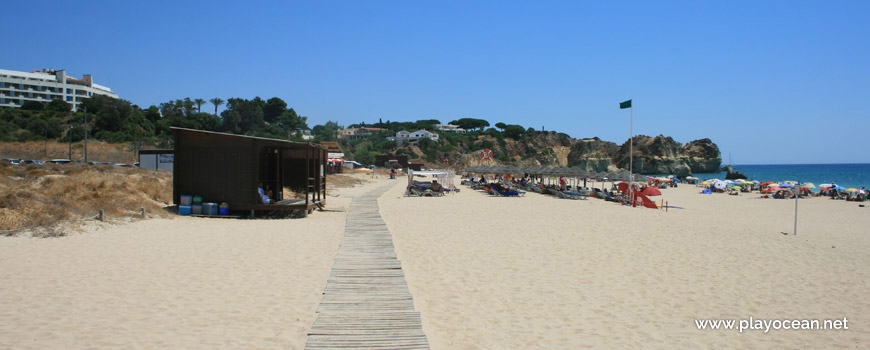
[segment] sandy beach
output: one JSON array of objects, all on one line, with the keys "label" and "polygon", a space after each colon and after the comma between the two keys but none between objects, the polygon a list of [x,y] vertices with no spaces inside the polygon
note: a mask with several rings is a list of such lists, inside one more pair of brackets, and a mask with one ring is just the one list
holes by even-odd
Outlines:
[{"label": "sandy beach", "polygon": [[[570,201],[529,192],[524,198],[497,198],[463,188],[460,193],[439,198],[404,198],[404,177],[378,200],[432,349],[733,348],[864,348],[870,341],[870,311],[866,297],[870,288],[868,271],[870,208],[858,208],[858,204],[817,198],[801,201],[798,235],[792,235],[794,201],[754,199],[758,195],[701,195],[693,185],[664,190],[662,197],[679,210],[632,209],[595,199]],[[303,348],[340,240],[350,199],[389,180],[381,178],[353,188],[343,188],[329,193],[327,212],[317,212],[302,220],[234,220],[189,218],[155,219],[91,230],[59,238],[1,237],[0,245],[0,348],[29,349],[109,348]],[[697,330],[694,319],[749,319],[848,319],[849,330],[746,330]]]},{"label": "sandy beach", "polygon": [[334,190],[328,199],[329,212],[317,212],[304,219],[268,220],[209,219],[182,217],[148,220],[106,228],[97,228],[59,238],[0,237],[0,306],[0,349],[82,349],[89,348],[196,349],[303,348],[311,325],[344,228],[346,212],[351,197],[379,183],[372,182],[361,186]]},{"label": "sandy beach", "polygon": [[[683,210],[633,209],[595,199],[571,201],[529,192],[524,198],[498,198],[469,190],[439,198],[405,198],[399,185],[380,198],[382,214],[390,229],[416,304],[422,315],[424,328],[433,348],[482,349],[533,348],[545,349],[614,348],[674,349],[679,348],[864,348],[870,341],[867,265],[870,245],[866,228],[870,222],[870,208],[861,208],[855,203],[816,198],[800,201],[799,235],[791,235],[794,218],[794,201],[754,199],[759,195],[700,195],[697,187],[687,185],[663,191],[663,199]],[[754,331],[697,330],[694,319],[749,319],[831,319],[848,317],[850,330],[805,330]]]}]

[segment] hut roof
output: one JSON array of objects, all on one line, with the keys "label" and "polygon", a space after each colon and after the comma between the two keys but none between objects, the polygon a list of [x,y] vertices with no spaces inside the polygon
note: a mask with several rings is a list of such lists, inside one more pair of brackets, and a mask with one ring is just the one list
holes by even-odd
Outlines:
[{"label": "hut roof", "polygon": [[307,146],[324,149],[328,149],[326,146],[318,143],[304,142],[296,142],[287,140],[268,138],[252,136],[240,135],[234,134],[200,130],[186,128],[174,127],[170,127],[171,130],[185,132],[191,132],[209,134],[241,138],[262,140],[271,142],[284,144],[288,146]]}]

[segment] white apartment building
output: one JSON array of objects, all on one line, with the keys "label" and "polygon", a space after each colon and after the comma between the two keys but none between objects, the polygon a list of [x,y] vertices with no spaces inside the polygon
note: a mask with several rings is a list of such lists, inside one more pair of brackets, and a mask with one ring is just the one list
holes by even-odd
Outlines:
[{"label": "white apartment building", "polygon": [[439,138],[439,134],[430,132],[424,129],[421,129],[413,132],[409,132],[404,130],[397,132],[395,137],[388,137],[387,139],[391,141],[396,141],[398,145],[402,145],[406,141],[412,143],[410,144],[415,145],[417,141],[423,138],[428,138],[436,142]]},{"label": "white apartment building", "polygon": [[435,127],[440,131],[445,132],[466,133],[466,129],[462,128],[461,129],[458,125],[448,124],[436,124]]},{"label": "white apartment building", "polygon": [[0,107],[18,108],[27,101],[35,101],[46,103],[56,99],[62,100],[70,104],[75,112],[83,99],[91,97],[96,94],[109,96],[115,98],[119,98],[110,88],[93,83],[93,75],[84,75],[81,80],[66,76],[65,70],[43,69],[34,71],[30,73],[0,69]]}]

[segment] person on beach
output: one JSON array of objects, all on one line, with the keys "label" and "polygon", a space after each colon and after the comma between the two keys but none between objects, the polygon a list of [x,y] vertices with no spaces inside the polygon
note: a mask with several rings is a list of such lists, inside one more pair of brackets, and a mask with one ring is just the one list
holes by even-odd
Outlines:
[{"label": "person on beach", "polygon": [[270,189],[269,191],[268,184],[265,189],[266,190],[264,190],[262,182],[258,182],[258,194],[260,198],[260,202],[263,204],[270,204],[271,202],[271,197],[272,193]]},{"label": "person on beach", "polygon": [[436,181],[438,180],[433,180],[430,189],[434,192],[442,192],[443,190],[443,186]]}]

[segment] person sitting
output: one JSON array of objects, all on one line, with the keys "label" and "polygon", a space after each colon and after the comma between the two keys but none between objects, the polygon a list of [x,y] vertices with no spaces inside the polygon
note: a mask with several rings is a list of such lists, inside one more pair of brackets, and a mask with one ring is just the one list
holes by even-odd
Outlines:
[{"label": "person sitting", "polygon": [[268,185],[265,190],[264,190],[262,182],[261,182],[259,183],[258,184],[258,193],[261,205],[262,204],[271,204],[272,200],[271,201],[272,191],[268,189]]},{"label": "person sitting", "polygon": [[433,192],[442,192],[443,190],[443,186],[436,181],[438,180],[433,180],[431,185],[430,188]]}]

